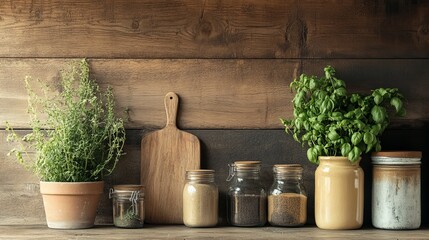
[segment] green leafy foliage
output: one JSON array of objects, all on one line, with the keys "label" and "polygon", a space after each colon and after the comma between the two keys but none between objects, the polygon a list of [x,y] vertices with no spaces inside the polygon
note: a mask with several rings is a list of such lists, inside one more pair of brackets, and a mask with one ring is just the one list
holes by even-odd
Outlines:
[{"label": "green leafy foliage", "polygon": [[320,78],[303,74],[291,83],[291,87],[296,93],[293,99],[294,113],[293,119],[281,119],[287,133],[293,134],[295,140],[309,147],[307,151],[307,158],[314,163],[318,163],[318,156],[344,156],[353,162],[357,161],[363,153],[367,153],[373,150],[380,151],[381,147],[379,138],[390,122],[389,117],[394,113],[399,116],[405,116],[405,109],[403,105],[404,98],[397,88],[380,88],[372,91],[371,95],[363,95],[358,93],[348,94],[346,88],[345,82],[335,77],[335,68],[328,66],[324,68],[325,76]]},{"label": "green leafy foliage", "polygon": [[[122,153],[125,140],[125,131],[122,119],[115,117],[114,110],[114,100],[111,88],[102,93],[96,83],[90,78],[88,61],[84,60],[74,62],[68,70],[62,72],[61,76],[60,93],[52,96],[52,89],[48,86],[43,88],[44,95],[36,94],[30,83],[31,78],[26,77],[26,85],[29,96],[29,104],[28,109],[31,119],[30,124],[33,132],[22,137],[18,136],[11,126],[7,122],[8,141],[14,141],[19,143],[19,149],[12,149],[8,154],[14,154],[19,162],[31,170],[43,181],[62,182],[76,182],[99,181],[106,175],[110,174],[114,169]],[[34,157],[28,153],[35,151]],[[39,120],[43,116],[47,121]]]}]

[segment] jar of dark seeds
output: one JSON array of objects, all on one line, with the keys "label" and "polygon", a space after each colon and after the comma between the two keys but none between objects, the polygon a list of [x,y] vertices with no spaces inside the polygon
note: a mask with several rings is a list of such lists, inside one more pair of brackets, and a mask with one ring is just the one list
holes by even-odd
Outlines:
[{"label": "jar of dark seeds", "polygon": [[266,224],[266,193],[260,180],[260,171],[261,165],[260,161],[236,161],[235,163],[230,165],[230,174],[227,180],[230,182],[228,194],[228,220],[231,225],[245,227],[262,226]]},{"label": "jar of dark seeds", "polygon": [[271,225],[278,226],[285,226],[290,227],[301,226],[306,223],[307,215],[307,196],[305,188],[303,184],[302,175],[303,169],[301,165],[297,164],[280,164],[278,165],[274,165],[273,169],[274,175],[274,181],[270,189],[268,200],[268,221]]},{"label": "jar of dark seeds", "polygon": [[139,228],[143,227],[144,223],[144,188],[140,185],[115,185],[110,191],[109,197],[113,199],[113,222],[116,227],[127,228]]}]

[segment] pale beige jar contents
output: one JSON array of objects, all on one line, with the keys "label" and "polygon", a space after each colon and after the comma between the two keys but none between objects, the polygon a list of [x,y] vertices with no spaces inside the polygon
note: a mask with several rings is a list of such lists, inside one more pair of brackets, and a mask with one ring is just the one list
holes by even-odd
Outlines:
[{"label": "pale beige jar contents", "polygon": [[187,171],[186,176],[186,183],[183,190],[183,218],[184,224],[188,227],[212,227],[217,225],[218,219],[218,188],[214,182],[214,170],[193,170],[191,171]]}]

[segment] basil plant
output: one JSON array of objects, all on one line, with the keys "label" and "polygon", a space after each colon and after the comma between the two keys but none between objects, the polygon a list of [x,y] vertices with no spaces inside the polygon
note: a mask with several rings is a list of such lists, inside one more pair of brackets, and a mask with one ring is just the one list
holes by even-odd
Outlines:
[{"label": "basil plant", "polygon": [[405,109],[403,105],[404,97],[396,88],[380,88],[373,90],[367,95],[356,93],[347,93],[345,81],[336,78],[334,67],[328,66],[324,68],[324,76],[320,78],[303,74],[289,85],[295,93],[293,100],[293,119],[281,119],[287,133],[292,134],[295,140],[308,147],[307,156],[310,161],[317,164],[319,156],[345,156],[352,162],[358,161],[363,153],[367,153],[374,150],[380,151],[381,147],[379,138],[388,125],[390,116],[394,114],[401,116],[405,116]]}]

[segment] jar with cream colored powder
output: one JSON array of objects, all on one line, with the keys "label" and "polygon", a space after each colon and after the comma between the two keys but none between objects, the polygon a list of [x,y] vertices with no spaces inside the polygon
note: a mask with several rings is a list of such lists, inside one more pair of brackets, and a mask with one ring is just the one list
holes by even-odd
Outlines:
[{"label": "jar with cream colored powder", "polygon": [[184,224],[188,227],[212,227],[217,225],[218,219],[218,188],[214,181],[215,170],[191,170],[186,172],[186,183],[183,190],[183,218]]}]

